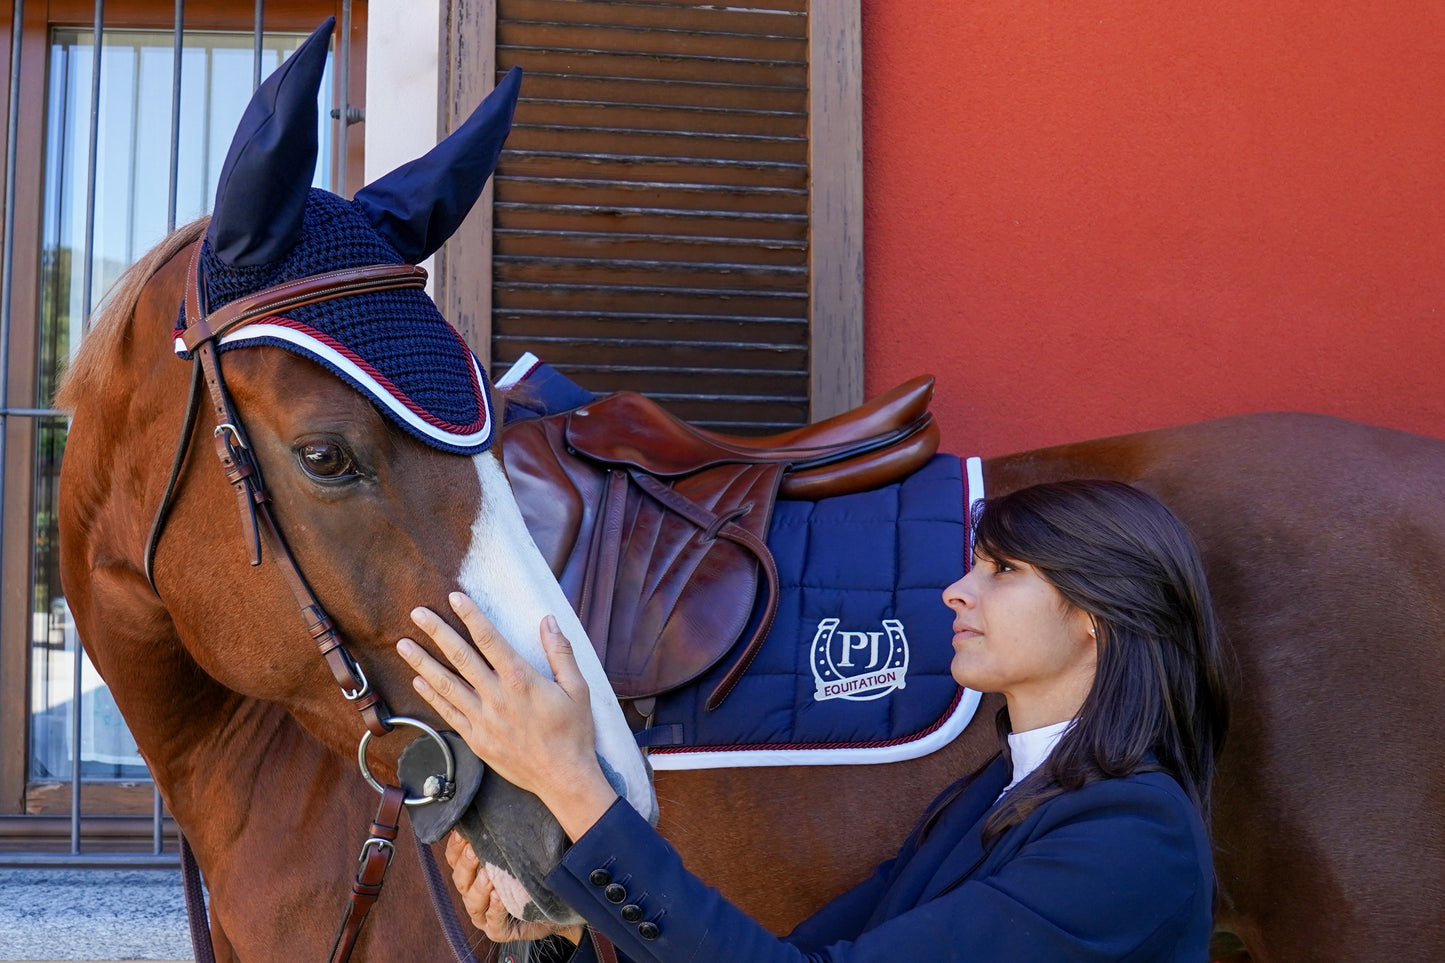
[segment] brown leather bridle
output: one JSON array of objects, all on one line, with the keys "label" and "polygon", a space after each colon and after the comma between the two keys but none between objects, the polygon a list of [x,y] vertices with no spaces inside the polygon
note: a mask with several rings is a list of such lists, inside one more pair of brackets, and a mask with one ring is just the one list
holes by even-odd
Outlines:
[{"label": "brown leather bridle", "polygon": [[[396,723],[423,729],[436,739],[450,762],[450,750],[431,728],[414,720],[392,716],[380,694],[374,689],[304,577],[275,522],[268,491],[220,369],[218,339],[243,324],[302,306],[338,298],[394,289],[424,287],[427,275],[423,268],[404,264],[375,264],[329,272],[279,284],[231,302],[209,314],[203,311],[198,241],[191,253],[181,340],[192,356],[193,372],[182,430],[168,483],[146,540],[144,570],[155,591],[154,559],[194,431],[202,380],[207,388],[217,424],[213,432],[216,454],[237,498],[243,529],[250,532],[252,566],[261,564],[263,534],[272,557],[295,598],[307,630],[347,700],[356,706],[367,727],[357,754],[363,775],[382,795],[377,817],[361,850],[360,867],[329,960],[339,963],[349,959],[369,910],[379,896],[385,872],[391,861],[403,805],[430,801],[434,797],[406,798],[400,786],[379,786],[367,768],[365,748],[371,737],[388,734]],[[476,963],[443,885],[430,847],[416,840],[424,872],[437,914],[458,961]],[[200,890],[199,869],[183,836],[181,846],[188,910],[198,963],[212,963],[214,956]]]}]

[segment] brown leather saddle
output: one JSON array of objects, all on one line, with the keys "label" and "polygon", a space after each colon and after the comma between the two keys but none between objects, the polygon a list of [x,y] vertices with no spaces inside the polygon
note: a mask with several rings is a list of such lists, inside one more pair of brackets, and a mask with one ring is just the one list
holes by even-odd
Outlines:
[{"label": "brown leather saddle", "polygon": [[776,497],[812,499],[873,489],[900,480],[926,463],[938,448],[939,432],[928,410],[934,379],[923,375],[848,413],[779,435],[753,438],[717,434],[686,424],[639,394],[620,392],[566,413],[518,422],[503,429],[503,460],[526,523],[590,636],[620,699],[644,699],[686,684],[729,655],[747,627],[762,581],[769,595],[762,616],[734,664],[706,701],[709,709],[718,707],[747,669],[770,628],[778,597],[777,571],[765,541]]}]

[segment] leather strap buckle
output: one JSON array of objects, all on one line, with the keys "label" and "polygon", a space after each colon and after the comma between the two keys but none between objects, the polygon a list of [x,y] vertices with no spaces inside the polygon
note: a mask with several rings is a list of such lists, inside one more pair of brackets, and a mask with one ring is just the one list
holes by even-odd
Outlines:
[{"label": "leather strap buckle", "polygon": [[345,698],[349,701],[354,702],[369,694],[372,690],[369,682],[362,668],[343,646],[340,650],[341,654],[359,685],[353,689],[347,689],[343,687],[342,691]]},{"label": "leather strap buckle", "polygon": [[368,859],[373,847],[377,852],[385,850],[386,858],[386,864],[388,868],[395,854],[395,849],[393,841],[376,836],[371,836],[363,843],[358,860],[358,864],[364,864]]},{"label": "leather strap buckle", "polygon": [[227,446],[242,451],[248,450],[248,446],[239,429],[233,424],[229,422],[224,422],[214,427],[213,434],[217,439],[229,434],[230,438]]}]

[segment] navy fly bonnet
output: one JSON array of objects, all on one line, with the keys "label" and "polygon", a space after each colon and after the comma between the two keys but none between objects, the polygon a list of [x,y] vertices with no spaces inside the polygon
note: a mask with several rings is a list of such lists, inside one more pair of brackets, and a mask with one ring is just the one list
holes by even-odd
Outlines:
[{"label": "navy fly bonnet", "polygon": [[[330,17],[258,88],[243,115],[221,172],[212,217],[201,249],[200,268],[208,312],[273,285],[335,270],[378,264],[414,264],[427,258],[455,231],[475,203],[495,166],[512,122],[522,72],[514,67],[464,124],[424,156],[406,164],[359,190],[352,201],[310,186],[317,159],[317,97],[334,22]],[[394,423],[430,446],[468,456],[488,449],[497,432],[486,376],[472,351],[421,288],[398,288],[317,302],[240,325],[219,338],[219,351],[260,344],[273,345],[310,358],[362,392]],[[189,357],[178,337],[177,353]]]}]

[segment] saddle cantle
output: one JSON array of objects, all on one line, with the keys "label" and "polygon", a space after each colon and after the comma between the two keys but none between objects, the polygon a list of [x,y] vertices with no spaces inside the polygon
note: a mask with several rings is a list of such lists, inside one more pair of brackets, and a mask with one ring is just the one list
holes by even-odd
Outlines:
[{"label": "saddle cantle", "polygon": [[622,391],[568,412],[518,422],[504,428],[503,460],[527,526],[586,628],[620,699],[642,699],[685,685],[726,657],[750,623],[761,578],[767,582],[767,604],[735,663],[707,700],[709,710],[720,704],[745,671],[770,628],[778,597],[777,570],[764,540],[777,496],[809,499],[872,489],[897,481],[921,467],[938,449],[939,431],[927,409],[934,379],[916,378],[856,410],[778,436],[747,438],[703,431],[677,419],[643,396]]}]

